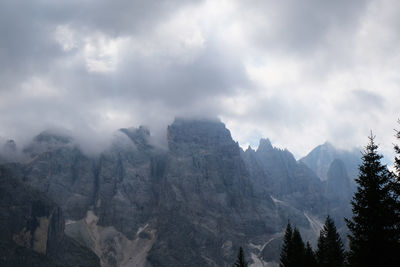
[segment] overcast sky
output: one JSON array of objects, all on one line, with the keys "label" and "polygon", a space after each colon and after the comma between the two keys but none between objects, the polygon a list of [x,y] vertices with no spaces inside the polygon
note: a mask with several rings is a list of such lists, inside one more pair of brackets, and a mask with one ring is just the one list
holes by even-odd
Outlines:
[{"label": "overcast sky", "polygon": [[112,0],[42,0],[34,1],[0,0],[0,138],[13,138],[22,143],[46,128],[64,128],[75,134],[80,141],[94,147],[104,143],[114,130],[123,127],[146,125],[156,134],[162,135],[163,131],[175,116],[218,117],[225,123],[242,147],[250,145],[257,148],[259,137],[269,137],[274,145],[292,151],[297,157],[305,155],[314,147],[328,140],[339,147],[365,146],[370,129],[374,131],[384,154],[391,155],[394,129],[400,127],[396,122],[400,115],[400,0],[340,0],[332,1],[312,0],[226,1],[220,0],[162,1]]}]

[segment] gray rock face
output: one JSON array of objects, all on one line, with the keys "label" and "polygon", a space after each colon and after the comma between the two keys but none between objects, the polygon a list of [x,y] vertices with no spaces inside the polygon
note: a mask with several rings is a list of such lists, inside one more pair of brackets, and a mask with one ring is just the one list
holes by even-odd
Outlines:
[{"label": "gray rock face", "polygon": [[335,221],[337,227],[344,233],[346,228],[343,218],[351,216],[351,209],[349,203],[356,189],[355,177],[358,177],[358,167],[361,162],[361,153],[355,149],[352,151],[346,151],[337,149],[329,143],[325,143],[325,144],[318,146],[314,149],[305,157],[300,160],[317,173],[324,182],[325,189],[325,193],[328,199],[328,210],[331,216]]},{"label": "gray rock face", "polygon": [[318,174],[323,181],[324,187],[325,195],[328,200],[326,207],[326,211],[335,221],[336,225],[344,240],[346,240],[346,231],[347,229],[343,218],[351,216],[351,209],[350,202],[356,189],[355,179],[358,175],[358,167],[360,163],[361,153],[355,149],[348,151],[338,149],[329,143],[325,143],[325,144],[318,146],[314,149],[305,157],[300,160]]},{"label": "gray rock face", "polygon": [[61,209],[40,193],[25,185],[7,168],[0,167],[0,266],[7,266],[99,266],[98,258],[88,249],[77,244],[72,240],[64,235],[64,218]]},{"label": "gray rock face", "polygon": [[221,122],[178,120],[168,128],[169,152],[165,172],[161,179],[160,202],[159,238],[160,242],[156,242],[150,254],[150,260],[154,266],[223,266],[233,262],[238,247],[260,237],[276,232],[280,227],[278,218],[273,203],[255,199],[244,163],[241,159],[239,146],[232,140],[229,132]]},{"label": "gray rock face", "polygon": [[351,209],[350,202],[353,196],[355,189],[352,185],[348,176],[345,165],[340,159],[335,159],[330,165],[328,172],[328,178],[325,182],[326,195],[329,201],[329,206],[330,216],[335,220],[337,228],[342,232],[345,238],[345,232],[347,229],[343,218],[350,218],[352,213],[351,214]]},{"label": "gray rock face", "polygon": [[268,139],[261,139],[257,151],[248,149],[243,154],[243,158],[251,174],[253,184],[257,192],[263,195],[271,195],[277,198],[288,202],[295,207],[308,210],[311,212],[319,213],[324,207],[325,201],[323,189],[323,185],[319,179],[306,165],[301,162],[297,162],[292,154],[287,150],[278,149],[273,147]]},{"label": "gray rock face", "polygon": [[[72,138],[60,133],[45,132],[36,137],[29,146],[24,149],[29,158],[25,163],[13,165],[12,170],[22,181],[50,198],[60,207],[66,222],[64,240],[72,240],[75,247],[79,246],[89,248],[99,257],[102,266],[224,266],[233,264],[239,246],[244,247],[247,255],[260,262],[277,260],[282,233],[288,219],[299,228],[306,239],[315,239],[319,231],[319,220],[323,218],[329,205],[336,207],[325,195],[325,184],[303,162],[297,162],[289,151],[274,148],[268,140],[261,140],[257,151],[250,149],[243,152],[231,136],[224,124],[218,121],[177,119],[168,128],[168,149],[158,148],[152,145],[150,133],[145,127],[121,129],[116,132],[111,146],[98,156],[90,157],[83,154]],[[49,223],[49,232],[64,232],[64,223]],[[51,245],[57,242],[56,235],[51,234]],[[59,217],[61,213],[54,212],[53,218]],[[55,251],[53,255],[66,255]],[[50,250],[57,246],[49,245]]]},{"label": "gray rock face", "polygon": [[336,199],[344,201],[350,201],[353,191],[350,184],[350,180],[347,174],[346,168],[342,160],[336,158],[330,165],[328,172],[328,178],[326,184],[326,194],[328,198],[332,199]]}]

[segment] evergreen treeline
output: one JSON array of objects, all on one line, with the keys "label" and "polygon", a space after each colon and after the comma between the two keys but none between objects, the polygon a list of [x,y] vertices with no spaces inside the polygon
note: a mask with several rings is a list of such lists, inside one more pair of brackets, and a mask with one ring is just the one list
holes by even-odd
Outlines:
[{"label": "evergreen treeline", "polygon": [[280,267],[314,267],[318,266],[325,267],[342,267],[345,263],[345,257],[343,244],[332,219],[328,216],[326,219],[323,229],[321,230],[316,251],[313,251],[308,241],[305,246],[297,227],[293,231],[290,222],[288,224],[286,228],[280,259]]},{"label": "evergreen treeline", "polygon": [[[358,187],[351,202],[353,215],[351,219],[344,218],[350,232],[348,236],[350,249],[346,254],[343,245],[332,219],[328,216],[319,237],[316,252],[313,251],[309,243],[305,245],[297,228],[293,229],[289,222],[286,228],[280,258],[280,267],[302,266],[335,267],[349,266],[360,267],[376,266],[395,267],[400,266],[400,145],[394,145],[396,156],[394,160],[394,171],[390,172],[387,167],[381,163],[382,155],[378,153],[378,146],[374,140],[372,133],[362,155],[362,163],[359,168],[359,176],[356,180]],[[400,131],[396,131],[396,136],[400,141]]]}]

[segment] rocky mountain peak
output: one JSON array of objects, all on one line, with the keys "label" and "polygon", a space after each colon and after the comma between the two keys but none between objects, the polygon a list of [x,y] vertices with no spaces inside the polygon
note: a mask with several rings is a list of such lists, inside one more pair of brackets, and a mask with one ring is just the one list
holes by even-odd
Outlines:
[{"label": "rocky mountain peak", "polygon": [[270,140],[268,139],[270,138],[262,138],[261,140],[260,138],[259,146],[257,150],[258,151],[268,151],[273,150],[273,147]]},{"label": "rocky mountain peak", "polygon": [[330,142],[325,142],[325,143],[314,148],[307,156],[303,157],[300,161],[307,165],[311,169],[324,181],[328,179],[328,172],[331,165],[335,159],[340,159],[344,165],[347,172],[349,176],[352,180],[357,177],[358,173],[358,166],[360,162],[360,153],[355,148],[351,151],[342,150],[335,148]]},{"label": "rocky mountain peak", "polygon": [[245,153],[255,153],[255,150],[249,145],[245,151]]},{"label": "rocky mountain peak", "polygon": [[338,153],[334,146],[330,142],[325,142],[325,143],[316,147],[306,156],[300,160],[304,163],[310,168],[319,176],[321,180],[327,180],[327,172],[332,161],[336,158]]},{"label": "rocky mountain peak", "polygon": [[199,148],[215,150],[216,147],[231,146],[236,146],[239,152],[239,147],[236,142],[234,142],[229,131],[222,122],[216,120],[202,119],[176,119],[167,129],[168,144],[171,151],[173,151],[179,147],[188,149]]},{"label": "rocky mountain peak", "polygon": [[33,139],[34,142],[38,143],[57,144],[67,144],[72,142],[73,140],[73,138],[68,135],[69,134],[57,132],[49,130],[47,130],[42,132]]},{"label": "rocky mountain peak", "polygon": [[44,152],[53,150],[65,147],[71,147],[75,145],[74,139],[69,135],[65,132],[58,131],[46,130],[37,135],[28,146],[23,149],[23,152],[31,156],[34,156]]},{"label": "rocky mountain peak", "polygon": [[325,151],[332,151],[336,150],[334,146],[328,141],[324,141],[326,142],[321,145],[320,146],[321,149]]}]

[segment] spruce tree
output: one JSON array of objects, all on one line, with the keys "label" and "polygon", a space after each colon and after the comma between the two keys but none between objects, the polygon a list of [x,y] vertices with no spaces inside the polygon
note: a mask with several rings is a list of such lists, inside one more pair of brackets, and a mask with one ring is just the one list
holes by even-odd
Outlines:
[{"label": "spruce tree", "polygon": [[302,240],[299,230],[295,227],[292,231],[292,227],[288,221],[283,239],[283,244],[281,252],[280,262],[279,267],[309,267],[306,263],[306,249],[304,245],[303,238]]},{"label": "spruce tree", "polygon": [[318,266],[325,267],[340,267],[344,266],[345,259],[344,248],[340,236],[337,232],[336,227],[332,219],[328,215],[319,236],[316,254],[316,259],[318,263]]},{"label": "spruce tree", "polygon": [[295,227],[293,231],[292,240],[292,253],[293,261],[295,264],[294,266],[298,267],[299,266],[304,266],[305,250],[305,245],[300,234],[299,230]]},{"label": "spruce tree", "polygon": [[350,266],[358,267],[359,266],[400,266],[399,261],[398,238],[397,233],[399,225],[395,226],[396,216],[396,202],[393,191],[393,176],[388,170],[386,166],[381,164],[382,155],[377,153],[378,146],[374,143],[374,138],[371,133],[369,141],[362,156],[362,163],[359,168],[359,177],[355,180],[358,184],[357,190],[351,203],[353,214],[352,219],[345,219],[350,232],[348,236],[350,241],[349,262]]},{"label": "spruce tree", "polygon": [[[395,226],[394,233],[394,239],[397,241],[394,250],[397,250],[399,255],[400,249],[400,147],[397,143],[394,147],[394,148],[396,155],[394,159],[394,169],[393,177],[394,177],[391,182],[391,186],[392,196],[394,200],[393,203],[394,207],[393,208],[395,214],[394,215],[393,222],[396,227]],[[400,131],[396,131],[396,138],[400,140]],[[400,262],[399,258],[398,257],[396,263]],[[398,122],[400,125],[400,120]]]},{"label": "spruce tree", "polygon": [[306,251],[305,246],[299,231],[296,227],[292,230],[290,223],[289,221],[285,233],[280,258],[280,267],[306,267],[305,262],[306,256],[305,258]]},{"label": "spruce tree", "polygon": [[246,267],[248,266],[246,260],[245,262],[244,253],[242,247],[240,247],[239,250],[237,258],[237,260],[234,265],[234,267]]},{"label": "spruce tree", "polygon": [[[395,152],[397,155],[394,160],[395,173],[398,179],[400,176],[400,147],[397,143],[394,147]],[[400,131],[396,131],[396,138],[400,140]],[[400,125],[400,120],[398,122]]]},{"label": "spruce tree", "polygon": [[[395,210],[396,210],[398,216],[397,217],[398,226],[400,227],[400,221],[399,223],[400,213],[400,163],[400,147],[397,143],[394,147],[394,148],[396,155],[394,159],[394,167],[395,171],[393,172],[394,178],[392,182],[392,186],[393,196],[396,202],[396,206]],[[396,138],[400,140],[400,131],[396,131]],[[400,229],[396,229],[398,230],[398,234],[400,234]],[[398,122],[400,125],[400,120]]]},{"label": "spruce tree", "polygon": [[291,227],[290,221],[289,221],[286,228],[283,241],[283,244],[280,256],[280,267],[287,267],[294,266],[294,264],[292,261],[292,239],[293,231]]},{"label": "spruce tree", "polygon": [[304,259],[304,266],[311,267],[318,267],[315,255],[309,242],[307,242],[306,245]]}]

